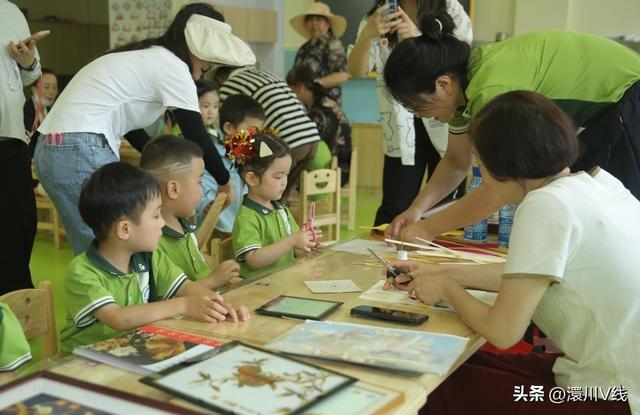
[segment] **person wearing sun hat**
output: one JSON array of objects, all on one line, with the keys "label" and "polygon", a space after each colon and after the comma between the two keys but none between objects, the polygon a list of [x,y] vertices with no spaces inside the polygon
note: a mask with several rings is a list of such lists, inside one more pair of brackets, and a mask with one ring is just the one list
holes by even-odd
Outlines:
[{"label": "person wearing sun hat", "polygon": [[220,191],[227,193],[229,203],[233,197],[228,173],[203,124],[195,83],[214,64],[242,66],[255,64],[256,59],[248,45],[232,34],[230,26],[224,23],[224,16],[208,3],[193,3],[182,7],[162,37],[146,39],[111,50],[88,64],[77,73],[62,93],[38,129],[41,136],[36,147],[34,157],[37,174],[59,213],[74,252],[78,254],[87,249],[94,238],[92,231],[82,220],[77,206],[82,185],[99,167],[119,160],[119,148],[123,135],[139,152],[150,138],[144,130],[170,107],[185,138],[195,141],[203,150],[206,170],[218,181]]},{"label": "person wearing sun hat", "polygon": [[339,39],[345,32],[347,25],[346,18],[333,14],[327,4],[318,1],[312,3],[306,13],[294,17],[289,21],[293,29],[309,40],[301,46],[297,52],[293,66],[296,67],[305,65],[310,67],[316,75],[315,81],[328,90],[331,98],[341,103],[341,90],[340,85],[350,78],[346,70],[347,61],[344,47]]}]

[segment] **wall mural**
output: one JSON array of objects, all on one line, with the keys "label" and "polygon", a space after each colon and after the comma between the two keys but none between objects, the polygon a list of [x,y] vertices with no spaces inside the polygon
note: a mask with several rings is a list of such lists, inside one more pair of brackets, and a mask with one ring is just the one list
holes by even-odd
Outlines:
[{"label": "wall mural", "polygon": [[172,0],[109,0],[110,48],[118,47],[131,42],[139,41],[146,38],[155,37],[162,35],[172,21]]}]

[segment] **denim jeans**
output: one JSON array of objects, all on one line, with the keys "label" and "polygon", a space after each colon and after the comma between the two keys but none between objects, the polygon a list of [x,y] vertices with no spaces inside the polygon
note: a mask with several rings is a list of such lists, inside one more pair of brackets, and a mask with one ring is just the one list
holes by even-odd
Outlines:
[{"label": "denim jeans", "polygon": [[93,231],[84,223],[79,212],[78,205],[81,190],[83,185],[94,172],[103,165],[120,160],[118,156],[111,150],[104,135],[93,133],[63,133],[65,134],[40,135],[36,147],[34,158],[36,172],[41,183],[52,200],[59,215],[75,255],[82,253],[87,249],[94,238]]}]

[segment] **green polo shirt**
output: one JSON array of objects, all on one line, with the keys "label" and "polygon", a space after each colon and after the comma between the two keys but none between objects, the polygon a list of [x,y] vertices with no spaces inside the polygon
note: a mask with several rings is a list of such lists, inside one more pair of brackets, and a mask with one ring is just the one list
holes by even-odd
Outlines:
[{"label": "green polo shirt", "polygon": [[0,372],[9,371],[13,371],[32,358],[29,345],[25,337],[21,324],[8,306],[4,303],[0,303]]},{"label": "green polo shirt", "polygon": [[460,109],[449,123],[451,134],[461,134],[467,131],[470,120],[493,98],[508,91],[521,90],[535,91],[554,101],[570,116],[578,127],[583,126],[595,114],[605,107],[619,101],[627,89],[640,79],[640,55],[627,47],[605,37],[569,31],[553,30],[518,35],[504,41],[475,48],[471,53],[468,71],[469,84],[465,90],[467,101],[466,108]]},{"label": "green polo shirt", "polygon": [[99,321],[94,315],[95,311],[104,306],[113,303],[123,306],[128,306],[148,303],[151,292],[150,275],[154,277],[157,299],[164,300],[173,297],[187,279],[186,275],[164,254],[160,251],[137,253],[131,257],[131,272],[125,275],[117,269],[98,252],[94,243],[86,252],[74,258],[71,262],[70,269],[65,281],[65,298],[67,313],[65,325],[61,332],[62,351],[71,352],[74,347],[91,344],[124,334]]},{"label": "green polo shirt", "polygon": [[248,252],[275,243],[300,229],[288,209],[278,202],[272,202],[274,209],[269,209],[252,200],[245,196],[242,205],[238,211],[232,233],[232,242],[235,259],[240,265],[240,277],[249,278],[259,275],[263,275],[280,266],[293,262],[296,258],[292,249],[268,267],[252,270],[247,264],[244,257]]},{"label": "green polo shirt", "polygon": [[162,230],[163,235],[160,239],[157,250],[168,256],[175,265],[182,269],[189,279],[194,281],[210,275],[212,271],[207,265],[203,256],[198,247],[198,243],[195,234],[197,226],[189,222],[187,219],[179,218],[184,233],[178,232],[166,225]]}]

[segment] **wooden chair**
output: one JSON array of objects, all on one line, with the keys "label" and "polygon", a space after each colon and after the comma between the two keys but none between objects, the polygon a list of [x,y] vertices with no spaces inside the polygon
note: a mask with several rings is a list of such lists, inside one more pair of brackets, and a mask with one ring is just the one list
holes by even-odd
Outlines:
[{"label": "wooden chair", "polygon": [[[357,183],[358,156],[357,147],[353,146],[351,154],[349,176],[349,183],[341,188],[341,197],[348,197],[348,211],[347,218],[348,230],[355,230],[356,224],[356,213]],[[332,156],[331,168],[335,170],[338,166],[338,161],[336,156]]]},{"label": "wooden chair", "polygon": [[213,268],[219,264],[229,259],[233,259],[234,255],[232,245],[232,239],[230,238],[223,239],[217,238],[212,238],[210,246],[210,253],[211,262],[210,267]]},{"label": "wooden chair", "polygon": [[316,214],[314,220],[315,227],[328,226],[328,230],[323,239],[323,242],[338,241],[340,237],[340,223],[341,183],[340,168],[334,169],[322,169],[314,170],[309,172],[305,171],[301,172],[300,187],[300,200],[302,219],[301,224],[307,220],[307,214],[309,202],[309,196],[327,194],[330,196],[328,204],[317,203]]},{"label": "wooden chair", "polygon": [[[42,195],[35,191],[34,188],[37,214],[37,230],[43,230],[52,231],[54,246],[59,249],[62,245],[62,239],[66,234],[52,200],[47,196]],[[32,166],[32,176],[35,180],[37,177],[34,168]]]},{"label": "wooden chair", "polygon": [[57,332],[56,328],[52,287],[50,281],[42,281],[38,288],[17,290],[5,294],[0,297],[0,302],[6,303],[11,309],[22,325],[25,336],[28,340],[40,336],[44,336],[43,357],[47,358],[55,356],[58,352]]},{"label": "wooden chair", "polygon": [[[209,210],[203,220],[200,226],[196,232],[196,237],[199,249],[204,253],[211,254],[208,250],[209,248],[209,242],[214,231],[222,211],[228,194],[220,192],[216,196]],[[237,195],[236,195],[236,197],[242,197]]]}]

